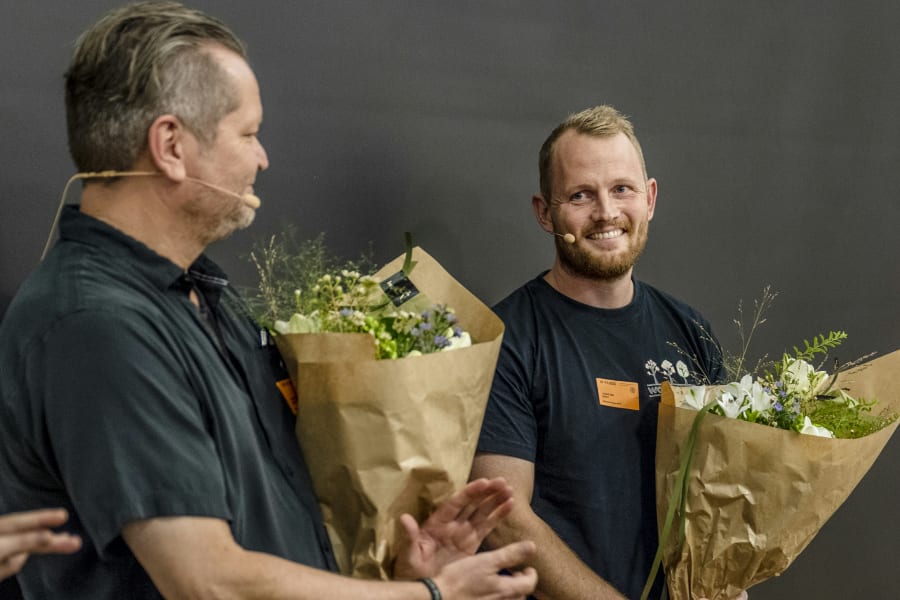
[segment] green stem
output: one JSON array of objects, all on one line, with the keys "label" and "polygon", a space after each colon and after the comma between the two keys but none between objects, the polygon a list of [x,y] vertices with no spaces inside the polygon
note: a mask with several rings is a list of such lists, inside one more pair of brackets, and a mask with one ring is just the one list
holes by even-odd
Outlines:
[{"label": "green stem", "polygon": [[682,452],[678,474],[673,489],[666,516],[660,536],[658,548],[652,564],[651,570],[646,582],[640,600],[647,600],[654,583],[661,564],[663,551],[672,529],[676,508],[680,513],[678,532],[683,542],[684,534],[685,513],[684,506],[686,501],[688,484],[688,476],[692,460],[700,423],[704,417],[715,404],[714,400],[700,410],[694,419],[687,443]]},{"label": "green stem", "polygon": [[405,275],[409,276],[412,270],[415,266],[416,262],[412,260],[413,249],[411,232],[406,232],[404,233],[406,248],[406,254],[402,270]]}]

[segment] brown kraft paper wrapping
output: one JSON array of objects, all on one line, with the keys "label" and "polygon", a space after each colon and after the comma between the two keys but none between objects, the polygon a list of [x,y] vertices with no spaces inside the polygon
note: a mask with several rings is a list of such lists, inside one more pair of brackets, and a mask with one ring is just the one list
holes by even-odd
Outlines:
[{"label": "brown kraft paper wrapping", "polygon": [[[407,511],[420,521],[439,503],[467,482],[504,330],[502,322],[491,310],[448,274],[432,257],[418,247],[412,252],[416,264],[408,277],[431,301],[453,307],[461,326],[472,335],[472,347],[392,360],[376,360],[372,338],[367,334],[290,334],[275,336],[296,390],[299,405],[296,432],[310,470],[322,513],[342,573],[365,578],[389,578],[400,531],[398,517]],[[382,268],[376,276],[383,280],[402,269],[403,255]]]},{"label": "brown kraft paper wrapping", "polygon": [[[783,572],[808,544],[864,476],[898,427],[898,421],[875,433],[860,439],[831,439],[802,434],[707,413],[699,428],[686,494],[684,543],[682,547],[677,535],[678,511],[662,556],[672,600],[698,599],[723,600],[737,596],[743,590]],[[660,408],[657,443],[657,512],[661,527],[679,467],[680,453],[686,442],[697,411],[680,407],[686,388],[664,384]],[[847,390],[855,398],[879,401],[873,410],[900,413],[900,350],[839,374],[836,385]]]}]

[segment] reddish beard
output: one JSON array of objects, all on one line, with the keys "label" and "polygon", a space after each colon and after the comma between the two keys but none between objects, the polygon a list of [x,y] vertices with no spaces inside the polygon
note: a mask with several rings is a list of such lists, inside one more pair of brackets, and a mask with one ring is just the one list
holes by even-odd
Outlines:
[{"label": "reddish beard", "polygon": [[585,242],[586,236],[579,236],[575,244],[570,244],[557,237],[556,244],[560,265],[567,273],[580,277],[605,281],[619,279],[629,274],[646,245],[648,234],[648,220],[644,219],[633,231],[627,224],[622,228],[629,241],[627,248],[612,253],[582,246],[591,242]]}]

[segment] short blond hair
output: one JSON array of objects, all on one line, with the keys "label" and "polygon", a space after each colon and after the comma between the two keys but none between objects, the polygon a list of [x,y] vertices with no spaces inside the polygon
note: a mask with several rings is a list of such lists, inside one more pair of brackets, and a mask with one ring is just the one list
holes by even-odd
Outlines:
[{"label": "short blond hair", "polygon": [[552,131],[540,149],[539,158],[540,191],[544,198],[549,200],[551,196],[552,184],[551,178],[552,160],[556,142],[561,135],[570,129],[578,133],[598,137],[605,137],[623,134],[629,139],[637,151],[645,179],[647,178],[647,172],[640,143],[635,135],[633,126],[627,117],[610,105],[600,105],[570,115]]}]

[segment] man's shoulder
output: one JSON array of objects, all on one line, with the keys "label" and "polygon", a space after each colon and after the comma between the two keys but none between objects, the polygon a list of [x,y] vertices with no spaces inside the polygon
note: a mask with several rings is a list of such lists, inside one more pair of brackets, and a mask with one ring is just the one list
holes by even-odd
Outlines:
[{"label": "man's shoulder", "polygon": [[83,261],[75,265],[60,269],[50,265],[38,269],[27,278],[14,297],[0,323],[0,336],[3,340],[2,347],[16,346],[21,351],[36,343],[43,343],[57,331],[70,335],[83,335],[85,344],[89,344],[91,335],[117,331],[123,332],[128,324],[146,320],[156,321],[160,315],[140,292],[124,282],[109,269],[95,269]]},{"label": "man's shoulder", "polygon": [[681,316],[691,321],[707,322],[700,311],[691,305],[671,294],[645,282],[635,279],[635,284],[639,297],[652,308],[658,309],[662,308],[673,314]]},{"label": "man's shoulder", "polygon": [[542,280],[544,273],[541,274],[526,282],[494,305],[492,308],[502,319],[506,320],[507,315],[516,315],[524,311],[532,311],[535,305],[538,301],[538,297],[543,286],[545,285]]}]

